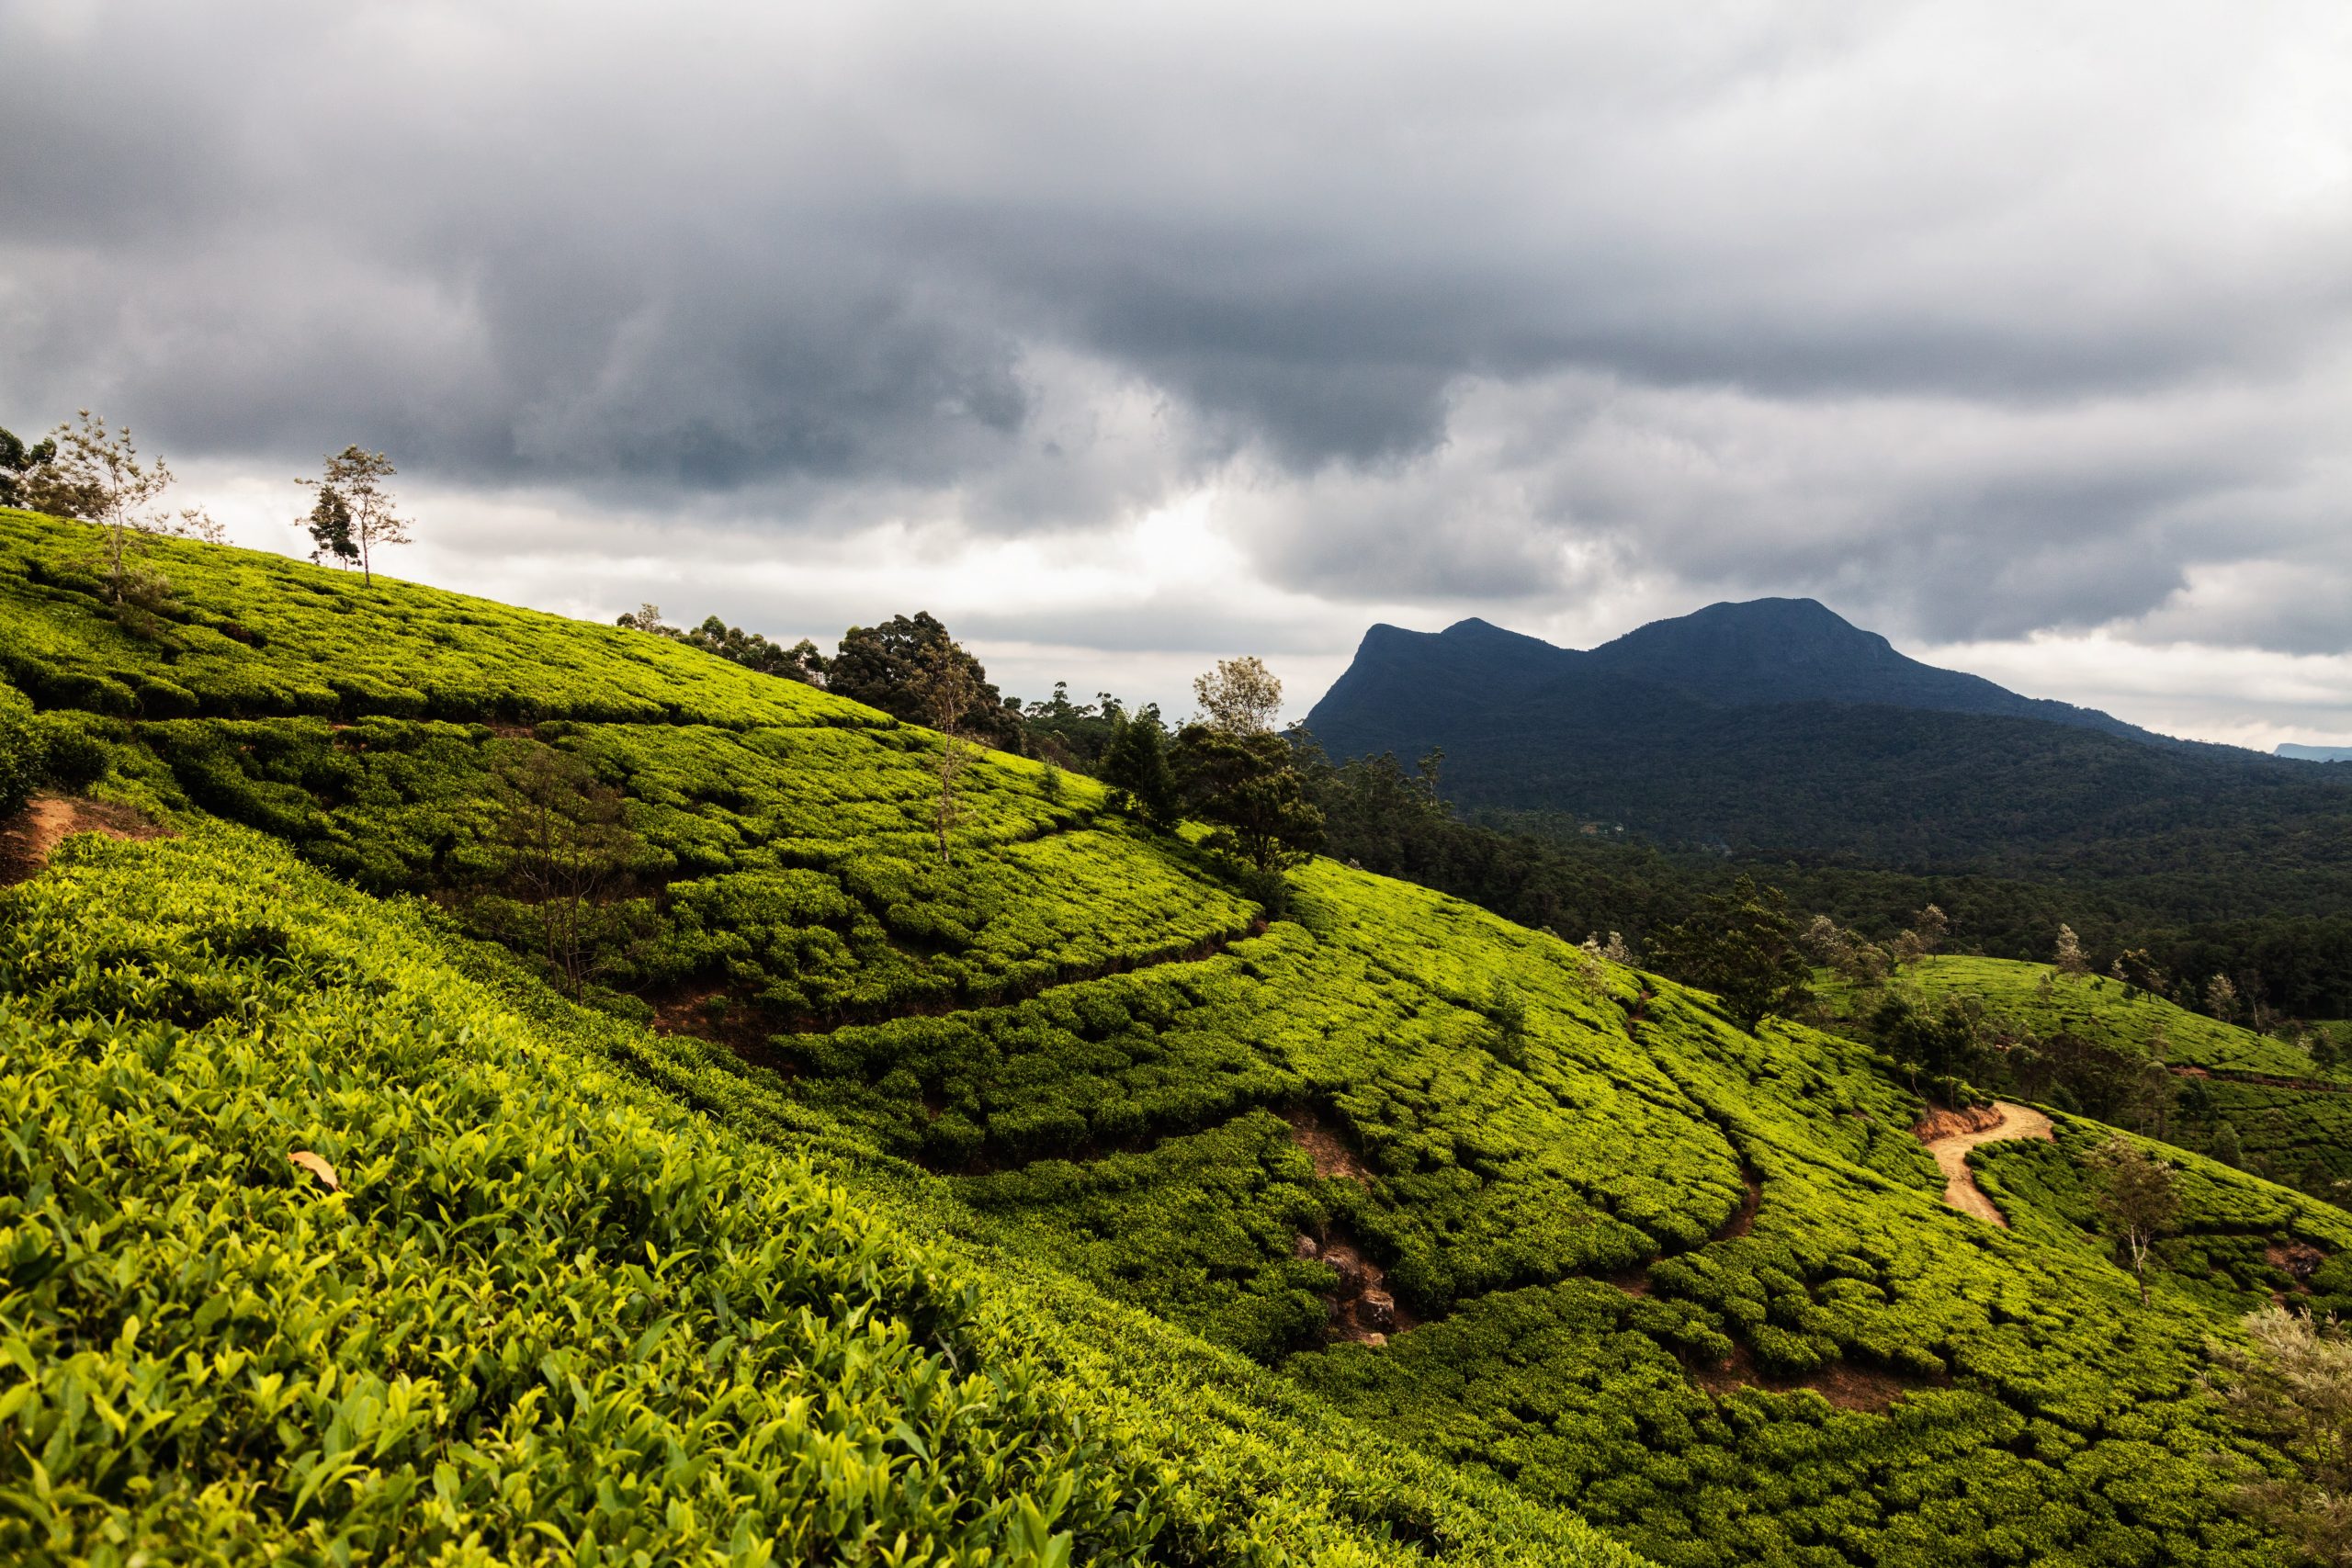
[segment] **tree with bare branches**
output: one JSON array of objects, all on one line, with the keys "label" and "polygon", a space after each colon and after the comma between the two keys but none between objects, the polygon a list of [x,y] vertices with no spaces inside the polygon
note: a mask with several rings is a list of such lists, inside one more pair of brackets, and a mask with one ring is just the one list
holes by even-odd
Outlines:
[{"label": "tree with bare branches", "polygon": [[168,515],[154,505],[175,479],[163,458],[142,459],[128,426],[110,427],[103,418],[84,408],[74,422],[61,423],[42,445],[53,448],[50,458],[24,473],[17,488],[27,509],[93,523],[104,530],[97,565],[111,602],[132,628],[151,630],[153,615],[170,603],[169,581],[145,566],[148,540],[154,536],[176,536],[219,542],[222,530],[203,510],[192,507]]},{"label": "tree with bare branches", "polygon": [[365,582],[372,583],[372,549],[410,543],[409,521],[399,516],[384,481],[396,474],[396,468],[383,453],[369,453],[355,444],[324,458],[322,475],[316,479],[299,479],[296,482],[319,492],[311,512],[295,522],[318,538],[322,515],[334,537],[347,540],[352,549],[348,555],[337,544],[329,552],[341,562],[356,558]]},{"label": "tree with bare branches", "polygon": [[935,761],[934,827],[943,866],[952,863],[952,834],[963,817],[958,789],[962,777],[978,760],[981,748],[965,733],[965,719],[981,699],[980,682],[969,659],[950,641],[927,646],[918,652],[909,693],[930,726],[940,733],[941,750]]},{"label": "tree with bare branches", "polygon": [[492,788],[500,811],[496,833],[505,892],[528,910],[548,970],[568,993],[578,997],[608,964],[616,943],[629,936],[623,902],[630,892],[632,873],[643,845],[625,824],[622,797],[574,756],[536,740],[508,749],[497,762]]}]

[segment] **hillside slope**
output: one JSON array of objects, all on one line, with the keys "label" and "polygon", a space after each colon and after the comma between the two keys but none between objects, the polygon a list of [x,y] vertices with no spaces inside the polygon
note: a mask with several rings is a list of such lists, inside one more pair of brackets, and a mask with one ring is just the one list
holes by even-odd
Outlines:
[{"label": "hillside slope", "polygon": [[[2173,1139],[2211,1151],[2223,1123],[2248,1168],[2312,1191],[2328,1191],[2335,1181],[2352,1180],[2352,1068],[2322,1068],[2296,1044],[2181,1008],[2163,998],[2107,977],[2061,977],[2049,965],[1973,957],[1932,956],[1907,968],[1902,983],[1933,1004],[1953,996],[1984,1001],[1994,1028],[2049,1037],[2064,1032],[2151,1061],[2158,1051],[2175,1080]],[[1832,987],[1831,1001],[1850,1006],[1849,998]]]},{"label": "hillside slope", "polygon": [[[291,873],[253,873],[317,939],[266,1007],[205,976],[243,940],[198,911],[228,899],[205,818],[232,818],[372,892],[429,895],[401,920],[505,939],[526,968],[600,1000],[605,1018],[580,1014],[502,959],[506,1006],[568,1023],[581,1054],[548,1061],[550,1084],[604,1063],[742,1161],[776,1146],[820,1163],[864,1205],[968,1262],[979,1314],[1056,1367],[1065,1412],[1143,1408],[1134,1451],[1206,1523],[1171,1541],[1272,1537],[1376,1554],[1381,1531],[1460,1561],[1607,1559],[1558,1506],[1663,1562],[2265,1562],[2269,1553],[2224,1494],[2213,1453],[2265,1454],[2199,1393],[2204,1343],[2275,1292],[2352,1305],[2344,1213],[2187,1154],[2188,1233],[2163,1261],[2150,1310],[2088,1227],[2077,1156],[2104,1130],[2062,1117],[2055,1144],[1987,1145],[1975,1163],[2007,1227],[1947,1209],[1941,1173],[1908,1128],[1923,1109],[1863,1047],[1804,1029],[1736,1030],[1705,998],[1425,890],[1318,863],[1295,874],[1292,918],[1266,922],[1213,856],[1115,817],[1096,787],[1009,757],[987,759],[943,864],[926,811],[932,735],[650,639],[191,545],[161,552],[184,608],[152,638],[117,626],[74,570],[76,529],[0,517],[0,661],[46,704],[50,750],[96,787],[198,829],[184,847],[74,848],[116,877],[63,912],[43,951],[98,956],[120,947],[131,885],[180,886],[180,965],[135,961],[127,995],[176,1029],[168,1056],[108,1046],[107,1067],[200,1066],[302,1001],[299,978],[336,954],[390,940],[308,913],[326,885]],[[592,980],[535,944],[535,911],[495,881],[522,779],[566,771],[608,793],[630,876],[604,899]],[[458,1045],[395,1010],[350,1094],[401,1096]],[[1077,1496],[1126,1497],[1114,1453],[1061,1463]],[[334,649],[345,625],[366,626],[360,682],[280,651]],[[1272,1463],[1293,1467],[1272,1514],[1238,1503]],[[474,1201],[492,1233],[527,1191],[492,1182]],[[306,1140],[384,1116],[364,1097],[345,1122],[289,1121]],[[1193,1448],[1181,1420],[1199,1383],[1218,1420]],[[2332,1259],[2301,1282],[2271,1258],[2292,1244]],[[575,671],[542,693],[527,672],[543,657]],[[1489,1481],[1521,1499],[1476,1522]],[[492,1060],[555,1049],[503,1033]],[[85,1027],[80,1002],[51,1009],[53,1031]],[[1386,1443],[1453,1464],[1417,1472]],[[58,1126],[105,1115],[86,1095]]]},{"label": "hillside slope", "polygon": [[1423,1561],[1398,1535],[1442,1541],[1459,1562],[1633,1562],[1586,1530],[1342,1428],[1305,1438],[1317,1414],[1246,1367],[1055,1280],[914,1235],[926,1221],[903,1195],[871,1184],[855,1197],[771,1123],[688,1108],[724,1097],[733,1068],[571,1010],[464,953],[420,915],[336,888],[246,831],[197,824],[185,840],[130,845],[72,839],[57,869],[0,897],[0,1095],[12,1110],[0,1153],[0,1224],[14,1288],[0,1302],[12,1357],[0,1380],[0,1554],[13,1561],[335,1559],[471,1562],[871,1562],[877,1542],[936,1562]]}]

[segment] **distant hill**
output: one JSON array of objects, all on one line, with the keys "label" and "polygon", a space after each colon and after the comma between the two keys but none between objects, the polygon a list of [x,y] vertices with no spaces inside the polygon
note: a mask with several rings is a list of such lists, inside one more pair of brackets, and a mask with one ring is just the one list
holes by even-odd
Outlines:
[{"label": "distant hill", "polygon": [[2301,761],[2326,762],[2352,761],[2352,746],[2319,746],[2292,743],[2279,743],[2274,754],[2281,758]]},{"label": "distant hill", "polygon": [[1579,822],[1620,823],[1664,840],[1746,852],[1838,855],[1897,866],[2024,869],[2064,863],[2071,872],[2124,875],[2179,868],[2160,852],[2165,835],[2188,835],[2207,858],[2240,842],[2276,855],[2291,837],[2296,867],[2352,863],[2350,784],[2257,752],[2164,738],[2097,711],[2018,694],[1976,676],[1922,664],[1810,599],[1720,604],[1643,627],[1591,651],[1568,650],[1473,619],[1432,634],[1374,626],[1351,665],[1309,715],[1307,728],[1333,757],[1444,750],[1446,794],[1465,808],[1573,830]]}]

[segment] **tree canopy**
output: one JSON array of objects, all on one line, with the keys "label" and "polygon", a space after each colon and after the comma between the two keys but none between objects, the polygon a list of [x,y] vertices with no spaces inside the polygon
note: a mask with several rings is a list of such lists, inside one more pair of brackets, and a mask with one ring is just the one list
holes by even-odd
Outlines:
[{"label": "tree canopy", "polygon": [[1286,740],[1271,734],[1248,735],[1194,723],[1178,735],[1173,767],[1188,814],[1216,826],[1210,846],[1238,856],[1261,874],[1274,874],[1306,859],[1322,844],[1324,815],[1312,802]]},{"label": "tree canopy", "polygon": [[1810,999],[1810,965],[1801,946],[1799,928],[1780,888],[1758,886],[1751,877],[1742,875],[1728,892],[1710,895],[1693,918],[1658,931],[1649,943],[1654,963],[1666,974],[1718,994],[1734,1017],[1751,1030],[1768,1016],[1790,1016]]},{"label": "tree canopy", "polygon": [[972,702],[951,727],[1004,750],[1020,750],[1021,724],[1019,714],[987,679],[984,667],[927,611],[910,616],[901,615],[873,627],[853,626],[843,636],[826,669],[828,689],[909,722],[941,728],[931,698],[938,684],[936,661],[944,659],[961,665],[971,677]]}]

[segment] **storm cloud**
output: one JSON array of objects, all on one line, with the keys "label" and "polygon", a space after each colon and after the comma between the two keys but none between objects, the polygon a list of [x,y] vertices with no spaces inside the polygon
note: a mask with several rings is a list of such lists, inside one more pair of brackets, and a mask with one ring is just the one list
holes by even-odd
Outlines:
[{"label": "storm cloud", "polygon": [[2037,694],[2154,700],[2100,676],[2139,649],[2210,693],[2164,709],[2177,728],[2251,741],[2352,730],[2352,691],[2325,677],[2352,649],[2352,21],[2340,6],[1275,7],[116,5],[0,4],[0,422],[20,430],[97,406],[212,486],[241,539],[287,547],[269,487],[349,440],[392,452],[427,524],[419,575],[599,615],[649,594],[797,636],[930,603],[1038,679],[1160,681],[1205,652],[1289,649],[1306,698],[1374,616],[1434,626],[1465,613],[1578,642],[1721,597],[1808,592],[1906,644],[2045,671]]}]

